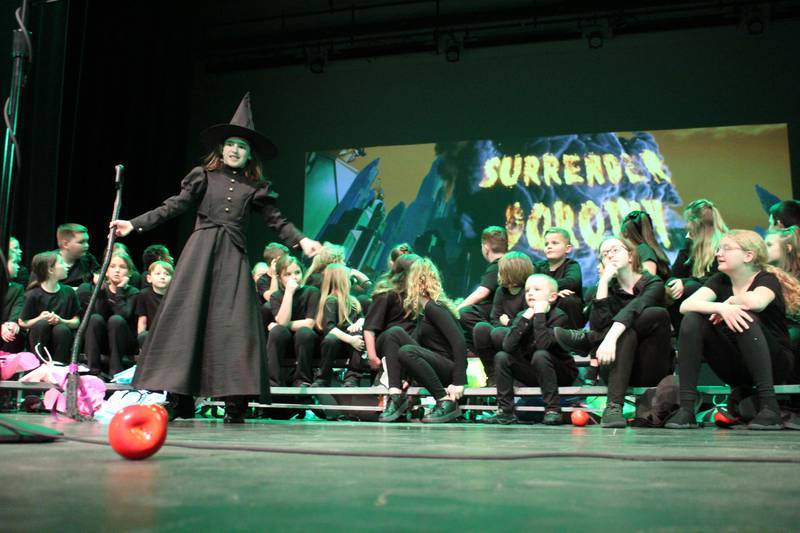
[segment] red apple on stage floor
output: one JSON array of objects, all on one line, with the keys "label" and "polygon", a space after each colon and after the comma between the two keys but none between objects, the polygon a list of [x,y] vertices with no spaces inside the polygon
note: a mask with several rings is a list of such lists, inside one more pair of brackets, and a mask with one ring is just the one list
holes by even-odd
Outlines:
[{"label": "red apple on stage floor", "polygon": [[116,452],[125,458],[135,460],[147,458],[157,452],[165,441],[167,432],[168,413],[161,405],[132,405],[122,409],[111,420],[108,433],[109,443]]},{"label": "red apple on stage floor", "polygon": [[572,411],[571,416],[571,421],[573,425],[578,426],[585,426],[589,420],[589,416],[586,411],[580,409]]}]

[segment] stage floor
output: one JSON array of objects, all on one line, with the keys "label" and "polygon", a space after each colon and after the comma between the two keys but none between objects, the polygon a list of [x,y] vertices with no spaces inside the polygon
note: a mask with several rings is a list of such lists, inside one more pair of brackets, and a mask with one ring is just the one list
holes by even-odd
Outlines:
[{"label": "stage floor", "polygon": [[[64,441],[49,444],[0,444],[0,530],[6,531],[444,531],[524,531],[541,530],[630,531],[738,531],[797,530],[800,526],[800,464],[684,462],[629,462],[609,459],[557,458],[501,461],[335,457],[192,449],[165,447],[151,459],[137,462],[122,459],[108,447]],[[604,452],[653,456],[800,458],[800,432],[756,432],[710,429],[675,431],[655,429],[606,430],[594,425],[587,428],[532,426],[493,427],[467,423],[440,425],[289,421],[255,421],[229,427],[219,421],[201,419],[170,424],[168,441],[317,450],[374,451],[463,455],[544,452]],[[3,416],[56,428],[71,436],[102,439],[108,426],[97,423],[77,423],[44,415],[12,414]]]}]

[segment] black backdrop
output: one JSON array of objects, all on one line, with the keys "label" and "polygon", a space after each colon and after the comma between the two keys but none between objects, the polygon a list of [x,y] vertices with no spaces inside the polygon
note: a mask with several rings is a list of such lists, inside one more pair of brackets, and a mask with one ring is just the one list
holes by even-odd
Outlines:
[{"label": "black backdrop", "polygon": [[[219,68],[227,52],[208,48],[240,39],[235,30],[221,41],[206,38],[224,10],[246,20],[246,2],[122,0],[56,0],[34,2],[30,27],[34,35],[35,60],[25,92],[20,127],[25,166],[16,181],[11,232],[21,238],[26,264],[34,252],[55,247],[55,226],[68,220],[90,227],[93,253],[101,253],[113,197],[114,164],[125,163],[127,177],[122,216],[131,218],[175,192],[181,178],[202,156],[196,137],[201,128],[228,119],[245,90],[254,90],[256,125],[276,141],[282,154],[266,168],[281,194],[281,208],[293,221],[302,222],[304,151],[347,146],[365,146],[527,135],[572,132],[787,122],[795,190],[800,173],[800,62],[796,61],[797,20],[774,23],[761,35],[748,35],[734,25],[622,36],[593,51],[581,40],[468,50],[459,63],[448,63],[433,53],[332,63],[318,76],[299,65],[268,69]],[[177,254],[193,224],[189,216],[128,242],[136,257],[149,242],[164,242]],[[19,2],[0,0],[0,58],[0,96],[8,83],[13,10]],[[272,235],[258,227],[251,243],[251,258]],[[205,59],[214,51],[214,69]]]}]

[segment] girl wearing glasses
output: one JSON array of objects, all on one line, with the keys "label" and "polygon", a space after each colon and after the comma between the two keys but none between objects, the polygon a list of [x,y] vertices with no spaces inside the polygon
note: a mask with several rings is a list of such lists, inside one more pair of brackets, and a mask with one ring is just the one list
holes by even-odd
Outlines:
[{"label": "girl wearing glasses", "polygon": [[626,390],[630,386],[654,386],[672,370],[669,314],[664,307],[664,283],[660,278],[642,269],[636,247],[627,239],[618,235],[602,241],[599,252],[604,267],[594,295],[587,294],[591,331],[554,328],[555,339],[563,348],[570,351],[593,352],[600,366],[601,375],[608,385],[607,405],[602,416],[602,427],[619,428],[626,427],[627,422],[622,413],[622,406]]},{"label": "girl wearing glasses", "polygon": [[742,399],[753,394],[757,396],[758,413],[748,424],[749,429],[772,430],[783,428],[773,384],[784,382],[791,372],[792,360],[785,311],[796,312],[800,306],[800,284],[783,271],[767,264],[767,250],[764,240],[755,232],[747,230],[732,230],[722,238],[715,254],[720,270],[680,305],[683,316],[679,339],[680,408],[667,422],[665,427],[676,429],[694,428],[698,426],[695,416],[696,387],[703,358],[715,373],[732,387],[732,391],[725,414],[733,424],[743,422],[738,407]]}]

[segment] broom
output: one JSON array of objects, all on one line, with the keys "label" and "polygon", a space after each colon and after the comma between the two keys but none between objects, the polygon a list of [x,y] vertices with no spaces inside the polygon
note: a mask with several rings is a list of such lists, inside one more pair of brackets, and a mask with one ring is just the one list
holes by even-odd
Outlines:
[{"label": "broom", "polygon": [[[111,259],[114,243],[116,239],[116,228],[112,227],[110,230],[102,264],[98,276],[98,281],[93,288],[90,299],[74,339],[66,386],[66,394],[67,404],[66,415],[75,420],[80,421],[92,419],[80,414],[78,407],[78,393],[81,386],[78,368],[78,357],[81,344],[96,300]],[[116,195],[113,208],[112,221],[118,219],[121,208],[121,203],[124,166],[120,164],[115,166],[115,183]]]}]

